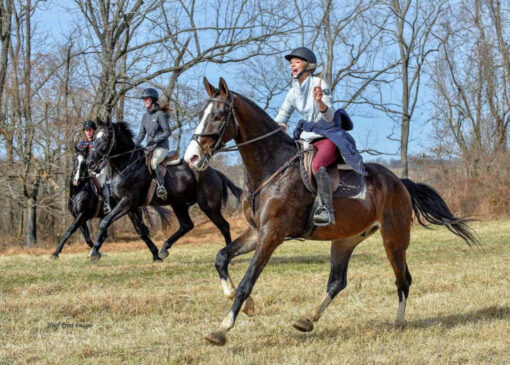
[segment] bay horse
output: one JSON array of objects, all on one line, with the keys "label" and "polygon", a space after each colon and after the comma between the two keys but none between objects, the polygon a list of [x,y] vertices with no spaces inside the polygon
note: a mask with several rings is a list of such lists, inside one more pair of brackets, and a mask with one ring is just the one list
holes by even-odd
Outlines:
[{"label": "bay horse", "polygon": [[[104,218],[103,205],[103,201],[94,190],[92,179],[88,172],[86,161],[87,157],[87,151],[81,151],[75,148],[75,153],[73,157],[73,169],[69,181],[69,187],[68,208],[74,219],[62,237],[56,249],[50,258],[57,259],[65,244],[73,233],[79,228],[88,246],[92,249],[93,245],[87,223],[88,221],[94,218]],[[152,247],[146,237],[149,231],[143,222],[142,214],[142,210],[129,212],[129,217],[134,226],[136,231],[144,241],[153,254],[153,260],[160,260],[157,248],[153,244]],[[163,228],[169,225],[169,213],[165,208],[157,207],[156,211],[161,220]],[[107,232],[105,230],[103,240],[107,239]]]},{"label": "bay horse", "polygon": [[[135,211],[140,207],[144,206],[149,188],[153,179],[145,162],[145,157],[142,147],[137,147],[133,141],[133,134],[126,122],[108,123],[99,122],[99,127],[94,137],[93,147],[87,159],[89,169],[95,169],[102,160],[108,160],[114,175],[111,186],[112,195],[117,203],[110,213],[104,217],[100,224],[97,239],[92,248],[90,255],[92,262],[97,262],[101,257],[99,250],[103,241],[103,235],[109,225],[126,214]],[[196,203],[199,207],[221,232],[228,246],[231,242],[231,237],[229,224],[221,214],[221,210],[228,197],[228,188],[239,201],[242,190],[218,170],[211,167],[200,171],[194,171],[184,162],[177,165],[168,166],[165,178],[165,187],[168,193],[166,201],[159,198],[154,194],[148,205],[153,206],[171,206],[179,222],[180,226],[176,233],[166,240],[159,252],[159,258],[163,259],[169,256],[168,249],[180,238],[195,227],[189,215],[189,207]]]},{"label": "bay horse", "polygon": [[[241,207],[250,226],[233,243],[219,251],[215,261],[225,296],[234,299],[231,309],[218,328],[205,338],[214,344],[223,346],[226,342],[226,334],[233,326],[241,308],[249,314],[253,314],[253,301],[250,296],[255,283],[276,248],[288,237],[297,238],[305,234],[309,212],[316,197],[305,188],[300,175],[298,152],[295,142],[257,105],[245,97],[229,90],[226,82],[221,78],[217,89],[204,78],[204,85],[209,97],[195,132],[185,154],[185,159],[194,169],[205,169],[215,152],[233,149],[223,147],[227,141],[234,140],[246,169],[247,178]],[[471,245],[479,243],[464,219],[455,217],[439,194],[429,186],[406,179],[401,179],[380,164],[366,163],[366,170],[368,174],[365,178],[366,196],[362,199],[334,198],[336,224],[324,227],[317,227],[306,239],[331,241],[331,268],[325,294],[311,311],[296,321],[293,326],[298,330],[307,332],[313,330],[313,322],[318,321],[326,308],[339,292],[347,286],[347,268],[351,255],[356,246],[376,231],[380,229],[387,256],[395,274],[398,298],[397,323],[403,326],[406,304],[412,279],[406,260],[406,250],[409,244],[413,210],[420,224],[430,223],[444,226]],[[229,276],[228,266],[232,258],[252,250],[256,251],[237,290]]]}]

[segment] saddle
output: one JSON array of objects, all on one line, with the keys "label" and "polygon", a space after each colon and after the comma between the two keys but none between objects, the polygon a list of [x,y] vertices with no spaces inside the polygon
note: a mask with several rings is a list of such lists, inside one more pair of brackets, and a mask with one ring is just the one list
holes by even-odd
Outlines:
[{"label": "saddle", "polygon": [[[182,162],[177,151],[175,150],[171,150],[170,152],[169,150],[167,157],[162,161],[159,164],[162,168],[163,173],[165,176],[166,172],[166,166],[173,165],[177,165],[181,163]],[[151,160],[153,156],[153,150],[146,155],[145,160],[146,165],[149,170],[149,172],[152,176],[153,172],[151,166]]]},{"label": "saddle", "polygon": [[[159,163],[164,177],[167,172],[167,166],[179,165],[182,161],[177,151],[175,150],[171,150],[162,162]],[[153,178],[147,193],[146,199],[143,206],[148,206],[152,200],[153,197],[156,190],[157,184],[156,180]],[[153,156],[153,150],[146,155],[145,162],[151,176],[154,176],[151,166],[151,160]]]},{"label": "saddle", "polygon": [[[363,176],[354,171],[350,165],[346,164],[341,155],[337,160],[327,168],[327,170],[330,180],[334,197],[350,198],[357,199],[364,199],[366,191],[366,187]],[[312,169],[312,162],[317,151],[314,145],[300,139],[297,143],[300,154],[300,170],[302,179],[304,184],[309,191],[315,195],[317,194],[317,188]]]}]

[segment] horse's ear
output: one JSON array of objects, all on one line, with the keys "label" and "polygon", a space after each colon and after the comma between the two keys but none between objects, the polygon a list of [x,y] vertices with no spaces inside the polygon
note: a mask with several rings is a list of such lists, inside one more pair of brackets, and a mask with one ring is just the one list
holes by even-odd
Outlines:
[{"label": "horse's ear", "polygon": [[221,77],[220,76],[219,86],[219,90],[220,96],[221,96],[227,99],[229,98],[229,90],[226,81]]},{"label": "horse's ear", "polygon": [[214,86],[210,84],[206,77],[204,77],[203,80],[204,86],[209,96],[210,97],[214,97],[218,92],[218,91]]},{"label": "horse's ear", "polygon": [[103,122],[98,115],[95,119],[96,124],[97,128],[101,127],[104,123]]},{"label": "horse's ear", "polygon": [[80,151],[77,146],[78,145],[74,145],[74,147],[75,153],[81,152]]}]

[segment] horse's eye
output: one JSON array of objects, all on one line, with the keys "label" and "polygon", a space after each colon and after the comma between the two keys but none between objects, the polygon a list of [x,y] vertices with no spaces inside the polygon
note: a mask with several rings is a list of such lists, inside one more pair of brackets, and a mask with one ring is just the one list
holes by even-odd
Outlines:
[{"label": "horse's eye", "polygon": [[222,119],[221,115],[217,115],[214,117],[214,121],[220,121]]}]

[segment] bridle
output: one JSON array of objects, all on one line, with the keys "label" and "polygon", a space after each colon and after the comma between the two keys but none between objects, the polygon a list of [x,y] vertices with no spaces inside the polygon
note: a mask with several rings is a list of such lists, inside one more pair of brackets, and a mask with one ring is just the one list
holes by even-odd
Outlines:
[{"label": "bridle", "polygon": [[[241,147],[268,137],[282,130],[283,128],[279,127],[270,132],[247,141],[238,143],[234,146],[226,147],[222,139],[227,128],[233,119],[234,124],[235,134],[234,139],[239,135],[239,124],[236,117],[233,104],[233,97],[231,93],[228,100],[221,99],[216,97],[207,99],[208,102],[219,102],[227,106],[227,115],[215,131],[207,133],[197,133],[193,134],[192,138],[197,144],[204,154],[211,156],[218,152],[226,152],[237,151]],[[217,139],[213,147],[206,150],[199,142],[199,137],[210,137],[215,135]]]},{"label": "bridle", "polygon": [[108,160],[113,157],[111,156],[110,155],[114,148],[115,144],[115,128],[109,124],[108,128],[112,131],[112,137],[110,140],[109,145],[107,149],[107,152],[105,153],[104,154],[97,149],[95,149],[96,145],[94,142],[93,147],[93,148],[98,155],[99,153],[100,159],[97,164],[100,165],[104,160]]},{"label": "bridle", "polygon": [[[109,128],[112,132],[112,137],[106,153],[101,153],[98,149],[94,150],[99,154],[100,158],[100,159],[97,164],[100,165],[103,161],[108,160],[108,161],[114,158],[124,155],[128,154],[132,154],[137,151],[142,150],[144,150],[144,147],[136,147],[130,150],[120,153],[112,155],[111,154],[115,146],[116,137],[115,132],[115,128],[111,125],[109,125]],[[132,156],[131,155],[130,160],[132,160]],[[94,144],[93,149],[95,145],[96,144]]]}]

